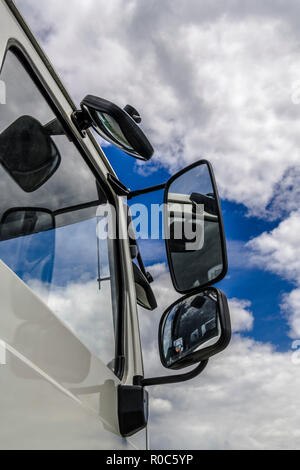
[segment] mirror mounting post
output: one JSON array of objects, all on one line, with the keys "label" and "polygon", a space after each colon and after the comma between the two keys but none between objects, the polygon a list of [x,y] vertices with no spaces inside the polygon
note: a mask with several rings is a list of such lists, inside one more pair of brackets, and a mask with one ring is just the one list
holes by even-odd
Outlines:
[{"label": "mirror mounting post", "polygon": [[92,122],[87,112],[83,110],[76,110],[71,114],[71,118],[73,123],[82,137],[84,138],[85,136],[85,132],[92,124]]},{"label": "mirror mounting post", "polygon": [[138,190],[131,191],[127,197],[128,200],[141,195],[146,194],[160,190],[161,190],[165,189],[166,183],[163,183],[161,184],[145,188]]},{"label": "mirror mounting post", "polygon": [[182,382],[192,379],[197,376],[200,375],[207,365],[209,360],[205,360],[200,362],[196,368],[189,372],[184,374],[180,374],[150,378],[146,379],[141,376],[135,376],[133,380],[133,385],[146,386],[161,385]]}]

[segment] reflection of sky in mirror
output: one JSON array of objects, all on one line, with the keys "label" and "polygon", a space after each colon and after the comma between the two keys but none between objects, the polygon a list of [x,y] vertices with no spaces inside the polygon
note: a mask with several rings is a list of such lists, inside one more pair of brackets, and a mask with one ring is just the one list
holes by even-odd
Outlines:
[{"label": "reflection of sky in mirror", "polygon": [[171,193],[188,194],[197,193],[205,195],[213,192],[213,189],[209,172],[207,165],[203,164],[194,168],[193,169],[177,178],[171,185],[169,191]]}]

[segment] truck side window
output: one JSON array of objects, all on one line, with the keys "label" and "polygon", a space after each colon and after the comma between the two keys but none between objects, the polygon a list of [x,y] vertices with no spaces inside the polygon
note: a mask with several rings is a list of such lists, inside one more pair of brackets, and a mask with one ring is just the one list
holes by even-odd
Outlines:
[{"label": "truck side window", "polygon": [[0,77],[6,85],[6,103],[0,106],[0,258],[37,294],[47,303],[52,310],[95,355],[99,356],[112,370],[115,356],[115,330],[117,315],[118,298],[114,242],[96,239],[97,207],[108,202],[106,195],[74,144],[64,132],[59,117],[54,114],[48,102],[14,52],[8,50]]}]

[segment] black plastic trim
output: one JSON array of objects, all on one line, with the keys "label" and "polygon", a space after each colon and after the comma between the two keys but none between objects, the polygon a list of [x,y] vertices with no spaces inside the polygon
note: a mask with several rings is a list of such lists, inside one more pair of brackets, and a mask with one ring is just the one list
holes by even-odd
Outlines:
[{"label": "black plastic trim", "polygon": [[131,386],[127,385],[118,385],[118,414],[120,434],[124,437],[129,437],[146,427],[148,422],[149,410],[149,401],[148,392],[140,385],[135,385]]},{"label": "black plastic trim", "polygon": [[109,101],[99,97],[91,95],[87,95],[81,102],[81,108],[89,113],[92,120],[94,129],[101,128],[96,112],[101,112],[106,113],[113,117],[118,123],[122,131],[128,142],[134,150],[134,152],[127,148],[122,146],[111,136],[111,141],[118,146],[122,148],[125,152],[134,157],[141,160],[147,161],[152,157],[154,150],[151,144],[144,133],[131,116],[115,104]]},{"label": "black plastic trim", "polygon": [[125,186],[117,177],[110,173],[109,173],[107,177],[107,180],[113,188],[117,195],[121,196],[126,197],[130,194],[130,189]]},{"label": "black plastic trim", "polygon": [[198,366],[191,371],[183,374],[180,374],[165,376],[149,378],[144,378],[140,376],[135,376],[133,384],[144,386],[162,385],[182,382],[190,380],[201,374],[207,365],[209,360],[205,360],[200,362]]},{"label": "black plastic trim", "polygon": [[153,192],[165,189],[166,183],[163,183],[161,184],[145,188],[138,190],[131,191],[128,196],[128,200],[129,200],[135,197]]}]

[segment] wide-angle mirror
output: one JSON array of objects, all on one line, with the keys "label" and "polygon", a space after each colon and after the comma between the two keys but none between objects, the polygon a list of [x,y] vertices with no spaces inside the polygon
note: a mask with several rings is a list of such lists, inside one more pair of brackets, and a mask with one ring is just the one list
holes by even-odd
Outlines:
[{"label": "wide-angle mirror", "polygon": [[83,129],[92,126],[97,133],[104,139],[120,148],[130,155],[138,159],[145,160],[149,160],[152,156],[154,151],[152,146],[144,133],[138,125],[141,121],[140,115],[132,106],[128,105],[123,109],[111,102],[96,96],[90,95],[85,97],[81,103],[82,112],[74,112],[73,119],[77,125]]},{"label": "wide-angle mirror", "polygon": [[160,323],[159,332],[159,343],[161,362],[166,368],[177,369],[188,366],[207,359],[212,356],[220,352],[227,347],[231,336],[231,328],[229,311],[226,296],[222,291],[213,287],[208,287],[197,294],[192,296],[186,296],[180,299],[170,306],[163,315]]},{"label": "wide-angle mirror", "polygon": [[30,116],[25,115],[19,118],[0,134],[0,162],[9,174],[22,190],[28,193],[35,191],[45,183],[55,172],[59,166],[61,161],[61,156],[54,142],[49,135],[46,129],[42,126],[40,122]]},{"label": "wide-angle mirror", "polygon": [[166,184],[164,198],[164,218],[166,247],[171,276],[174,287],[179,293],[187,293],[206,286],[216,283],[224,277],[227,271],[227,254],[221,209],[212,167],[206,160],[201,160],[173,176]]}]

